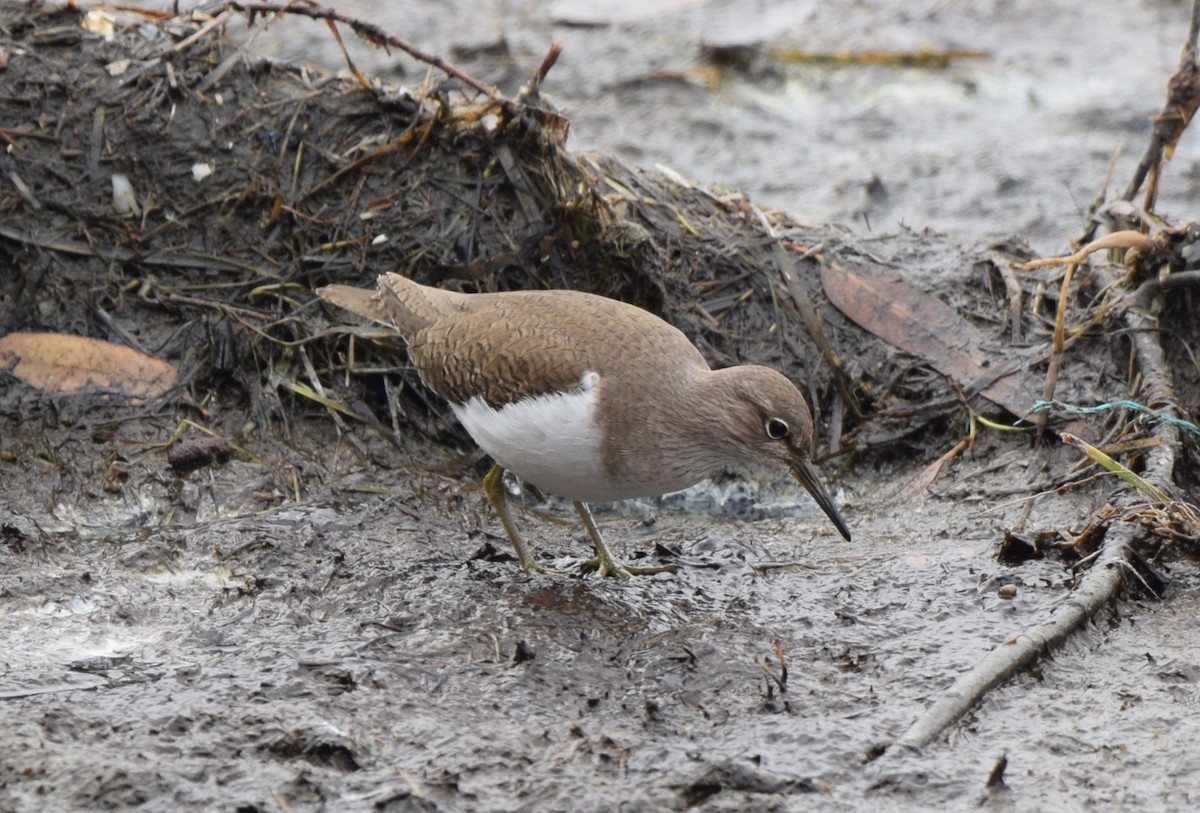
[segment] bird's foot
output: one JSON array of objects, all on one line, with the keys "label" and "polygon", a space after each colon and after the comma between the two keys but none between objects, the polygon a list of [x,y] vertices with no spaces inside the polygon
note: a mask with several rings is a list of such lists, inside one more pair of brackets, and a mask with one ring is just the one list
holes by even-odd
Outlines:
[{"label": "bird's foot", "polygon": [[664,572],[677,572],[678,567],[674,565],[639,566],[624,563],[612,557],[603,557],[597,556],[584,561],[580,565],[580,569],[584,572],[594,571],[601,577],[613,576],[623,581],[627,581],[636,575],[651,575]]},{"label": "bird's foot", "polygon": [[569,576],[576,575],[571,571],[548,567],[539,564],[531,558],[527,560],[519,560],[519,564],[525,572],[532,576],[544,575],[555,576]]},{"label": "bird's foot", "polygon": [[635,575],[651,575],[664,572],[676,572],[678,568],[673,565],[641,566],[629,565],[621,562],[612,554],[605,542],[586,504],[577,500],[574,505],[593,543],[597,556],[583,562],[580,568],[585,572],[595,570],[600,577],[614,576],[626,582]]}]

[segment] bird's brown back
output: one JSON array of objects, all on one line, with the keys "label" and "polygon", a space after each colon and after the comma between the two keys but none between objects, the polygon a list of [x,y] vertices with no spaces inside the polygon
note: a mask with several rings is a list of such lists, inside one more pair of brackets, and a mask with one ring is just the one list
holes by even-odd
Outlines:
[{"label": "bird's brown back", "polygon": [[428,387],[454,403],[463,403],[478,395],[495,409],[525,397],[577,389],[585,372],[592,371],[613,382],[624,377],[653,376],[666,358],[674,365],[708,367],[702,356],[681,332],[647,311],[610,299],[569,290],[477,295],[456,312],[434,321],[411,337],[408,353]]},{"label": "bird's brown back", "polygon": [[682,332],[645,310],[609,298],[566,290],[465,294],[421,285],[398,274],[380,274],[376,291],[336,285],[319,289],[323,298],[360,315],[393,328],[408,342],[409,356],[426,385],[451,402],[461,404],[478,395],[495,409],[526,397],[577,389],[584,373],[590,370],[611,381],[660,376],[663,369],[708,369],[707,362]]}]

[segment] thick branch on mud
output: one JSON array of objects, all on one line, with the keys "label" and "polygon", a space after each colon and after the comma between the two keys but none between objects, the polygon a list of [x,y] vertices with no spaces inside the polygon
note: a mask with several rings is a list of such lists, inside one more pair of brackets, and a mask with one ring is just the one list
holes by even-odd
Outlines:
[{"label": "thick branch on mud", "polygon": [[[1066,640],[1119,594],[1134,544],[1144,535],[1143,526],[1132,513],[1145,499],[1130,488],[1114,500],[1118,518],[1110,523],[1097,561],[1071,597],[1055,613],[1052,619],[1018,634],[985,656],[971,671],[959,677],[894,743],[890,753],[918,750],[935,740],[993,689]],[[1169,156],[1200,104],[1200,68],[1196,44],[1200,29],[1200,0],[1195,0],[1192,20],[1176,74],[1169,80],[1167,104],[1155,119],[1149,146],[1123,197],[1130,201],[1150,174],[1145,210],[1152,210],[1157,192],[1158,173],[1164,153]],[[1135,364],[1133,379],[1140,382],[1140,400],[1150,409],[1178,420],[1180,413],[1170,368],[1161,344],[1157,320],[1146,313],[1152,299],[1167,287],[1159,281],[1158,268],[1149,268],[1149,280],[1130,298],[1122,316],[1132,345]],[[1159,420],[1151,431],[1158,443],[1149,448],[1143,478],[1165,492],[1172,492],[1172,479],[1182,447],[1178,424]],[[1026,267],[1081,263],[1094,251],[1113,248],[1135,248],[1150,255],[1154,239],[1133,231],[1122,231],[1091,241],[1098,221],[1091,216],[1084,242],[1091,243],[1071,257],[1033,262]],[[1108,266],[1101,263],[1092,269],[1097,292],[1114,291],[1125,282]],[[1172,268],[1184,265],[1176,258],[1162,263]],[[1185,272],[1178,283],[1185,285],[1193,281]],[[1135,251],[1126,256],[1131,265],[1137,262]],[[1066,282],[1058,318],[1066,304]]]},{"label": "thick branch on mud", "polygon": [[1122,573],[1129,547],[1137,538],[1139,527],[1136,522],[1122,521],[1109,529],[1101,555],[1080,586],[1055,613],[1051,620],[1022,632],[992,651],[969,672],[960,676],[892,746],[892,750],[919,750],[934,740],[978,703],[990,690],[1037,661],[1041,656],[1064,642],[1069,636],[1082,627],[1115,596],[1123,581]]}]

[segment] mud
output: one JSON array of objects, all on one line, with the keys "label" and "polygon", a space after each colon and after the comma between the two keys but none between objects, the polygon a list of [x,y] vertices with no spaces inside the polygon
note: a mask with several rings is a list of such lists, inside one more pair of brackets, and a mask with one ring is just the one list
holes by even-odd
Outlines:
[{"label": "mud", "polygon": [[[177,417],[39,398],[6,377],[0,387],[0,720],[0,808],[16,810],[651,810],[1190,809],[1199,803],[1200,612],[1194,563],[1169,557],[1158,565],[1173,579],[1161,601],[1134,590],[1033,673],[1007,683],[933,747],[880,765],[874,759],[963,669],[1067,598],[1075,575],[1055,558],[1002,566],[994,557],[1005,532],[1026,521],[1017,488],[1075,465],[1069,450],[1031,451],[1026,438],[989,437],[949,464],[930,495],[898,505],[874,498],[880,487],[909,477],[944,449],[914,438],[911,454],[828,461],[822,468],[855,534],[844,544],[812,506],[746,512],[739,518],[699,516],[672,500],[597,514],[609,539],[625,557],[652,556],[681,563],[681,571],[624,584],[587,578],[531,578],[519,570],[478,486],[478,461],[412,436],[392,447],[359,426],[340,433],[325,412],[289,402],[286,420],[253,437],[261,464],[240,459],[180,476],[151,444],[172,434]],[[642,81],[650,70],[691,64],[718,20],[697,6],[663,19],[586,29],[553,25],[554,14],[498,7],[470,15],[440,4],[394,27],[486,74],[487,45],[507,36],[490,81],[521,82],[541,55],[546,32],[567,40],[567,59],[551,73],[580,144],[615,145],[646,164],[662,160],[703,179],[738,184],[813,219],[858,219],[864,182],[881,169],[889,195],[870,220],[959,230],[965,240],[1018,229],[1048,244],[1075,230],[1062,178],[1094,194],[1111,149],[1154,109],[1184,33],[1187,9],[1173,4],[1091,5],[1089,15],[1029,2],[964,19],[937,3],[903,26],[889,15],[864,21],[813,5],[796,12],[813,47],[905,47],[954,31],[953,46],[994,48],[1002,57],[939,74],[814,68],[733,78],[712,94],[692,81]],[[531,505],[516,516],[537,551],[564,565],[586,554],[587,539],[566,510]],[[1113,492],[1079,489],[1043,497],[1031,524],[1080,530]],[[766,14],[767,34],[722,27],[734,40],[779,37],[796,19]],[[236,398],[210,406],[228,426],[251,420],[251,410]],[[1034,75],[1044,98],[1074,100],[1054,115],[1024,97]],[[1181,181],[1173,205],[1186,214],[1196,201]],[[946,273],[941,294],[958,300],[961,281]],[[818,157],[781,140],[781,131],[800,135]],[[1017,133],[1006,123],[1014,108],[1031,113]],[[1008,759],[1001,784],[985,786],[1000,757]],[[1100,358],[1098,380],[1116,364]]]},{"label": "mud", "polygon": [[[873,772],[872,756],[911,722],[935,693],[1007,636],[1044,618],[1068,593],[1071,577],[1057,561],[1000,566],[994,549],[1019,507],[981,513],[986,501],[930,500],[903,512],[850,500],[854,543],[842,543],[818,515],[756,521],[713,521],[666,513],[649,523],[606,515],[603,528],[628,557],[665,544],[686,564],[680,571],[626,584],[589,578],[527,577],[504,555],[506,545],[475,484],[404,471],[345,472],[326,422],[313,420],[297,434],[313,460],[335,474],[337,482],[313,489],[305,502],[256,513],[238,505],[248,487],[270,493],[259,468],[238,462],[161,488],[181,491],[197,515],[186,527],[157,528],[135,507],[87,495],[86,448],[62,450],[81,480],[70,494],[53,492],[51,474],[3,467],[5,493],[27,495],[9,503],[38,517],[40,531],[4,516],[5,671],[0,686],[6,729],[4,793],[11,809],[560,810],[912,809],[951,806],[1180,809],[1196,804],[1196,577],[1191,567],[1170,567],[1174,583],[1164,602],[1130,598],[1040,668],[997,691],[942,743]],[[587,550],[582,532],[520,515],[540,551],[566,559]],[[1001,754],[1009,759],[1004,789],[987,793],[984,782]],[[1043,511],[1065,519],[1093,507],[1066,497]],[[158,458],[146,458],[130,476],[169,481]],[[979,463],[967,462],[953,474],[980,487]],[[843,493],[869,488],[862,476],[842,479]],[[389,496],[355,496],[367,484],[389,488]],[[1018,586],[1014,599],[999,597],[1005,583]],[[59,519],[35,509],[50,503]]]}]

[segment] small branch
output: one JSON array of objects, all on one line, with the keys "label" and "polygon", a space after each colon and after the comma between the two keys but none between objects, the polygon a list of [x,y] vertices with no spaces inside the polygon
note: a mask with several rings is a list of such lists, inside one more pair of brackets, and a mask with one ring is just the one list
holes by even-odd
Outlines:
[{"label": "small branch", "polygon": [[[839,396],[857,420],[862,420],[862,413],[853,395],[853,387],[838,355],[829,343],[824,333],[823,323],[812,301],[800,280],[795,267],[795,260],[783,241],[777,239],[772,246],[774,260],[810,338],[820,348],[821,354],[831,373]],[[762,217],[763,226],[774,237],[774,231]],[[825,258],[818,256],[818,260],[823,263]]]},{"label": "small branch", "polygon": [[1154,297],[1164,291],[1193,286],[1200,287],[1200,271],[1192,270],[1172,273],[1160,279],[1156,277],[1148,279],[1139,286],[1136,292],[1134,301],[1135,307],[1149,311]]},{"label": "small branch", "polygon": [[[1141,524],[1131,509],[1143,496],[1131,488],[1112,501],[1117,509],[1125,513],[1109,527],[1096,564],[1089,570],[1078,587],[1049,621],[1023,632],[989,653],[969,672],[959,677],[890,748],[887,754],[922,749],[976,705],[986,693],[1031,664],[1067,638],[1118,595],[1127,559],[1141,532]],[[1133,349],[1142,403],[1166,416],[1178,419],[1180,414],[1168,365],[1159,341],[1156,321],[1139,308],[1128,308],[1123,315]],[[1158,443],[1148,449],[1142,477],[1161,491],[1169,492],[1177,457],[1182,446],[1178,423],[1163,420],[1155,423],[1151,433]],[[1112,268],[1102,265],[1093,268],[1096,285],[1104,291],[1118,283]]]},{"label": "small branch", "polygon": [[[1048,622],[1031,628],[993,650],[969,672],[959,677],[895,742],[888,752],[917,751],[936,739],[989,692],[1065,640],[1118,595],[1129,554],[1140,533],[1140,522],[1129,509],[1143,496],[1131,488],[1113,500],[1118,509],[1127,513],[1111,524],[1095,565],[1086,573],[1079,586]],[[1140,308],[1127,308],[1123,315],[1133,347],[1137,378],[1141,380],[1141,402],[1169,417],[1180,418],[1170,371],[1158,339],[1158,324]],[[1151,433],[1158,442],[1147,451],[1143,477],[1161,490],[1169,490],[1178,452],[1183,448],[1177,422],[1157,421]],[[1115,272],[1102,264],[1093,268],[1097,287],[1105,291],[1117,283]]]},{"label": "small branch", "polygon": [[[1125,311],[1123,316],[1133,347],[1137,373],[1141,378],[1141,403],[1173,420],[1162,420],[1155,424],[1152,435],[1160,440],[1160,444],[1149,450],[1142,477],[1161,488],[1170,490],[1177,457],[1182,445],[1180,432],[1181,416],[1169,366],[1160,344],[1157,320],[1138,308],[1130,308]],[[1108,267],[1099,266],[1094,269],[1097,285],[1107,289],[1116,284],[1116,276]]]},{"label": "small branch", "polygon": [[1084,233],[1074,242],[1078,244],[1090,241],[1098,228],[1114,214],[1117,223],[1133,226],[1131,217],[1108,211],[1116,201],[1132,202],[1145,181],[1150,176],[1150,187],[1146,192],[1145,205],[1137,211],[1152,212],[1156,200],[1163,153],[1169,158],[1200,103],[1200,66],[1197,62],[1197,41],[1200,36],[1200,0],[1193,0],[1192,14],[1188,32],[1176,71],[1168,81],[1167,98],[1162,111],[1151,119],[1153,125],[1148,145],[1126,189],[1114,202],[1104,204],[1103,195],[1090,207],[1084,222]]},{"label": "small branch", "polygon": [[1152,239],[1144,233],[1132,229],[1108,234],[1089,243],[1074,254],[1062,257],[1044,258],[1027,262],[1021,266],[1022,270],[1028,271],[1046,267],[1066,265],[1073,266],[1084,262],[1089,255],[1097,251],[1117,249],[1135,249],[1146,251],[1153,249],[1154,245]]},{"label": "small branch", "polygon": [[[1153,125],[1150,142],[1128,186],[1122,196],[1123,200],[1132,201],[1151,171],[1157,177],[1164,152],[1169,156],[1200,105],[1200,68],[1197,64],[1197,40],[1200,35],[1200,0],[1194,0],[1192,17],[1186,41],[1181,53],[1179,65],[1168,83],[1168,95],[1163,110],[1152,119]],[[1148,199],[1144,208],[1153,211],[1154,199]]]},{"label": "small branch", "polygon": [[1108,530],[1098,562],[1085,576],[1081,584],[1056,611],[1051,620],[1022,632],[994,649],[969,672],[962,675],[894,742],[888,751],[918,751],[931,742],[978,703],[988,691],[1002,683],[1066,640],[1073,632],[1081,627],[1116,595],[1122,582],[1122,575],[1129,546],[1136,540],[1141,526],[1135,522],[1123,519]]},{"label": "small branch", "polygon": [[460,81],[483,94],[493,101],[507,104],[509,100],[496,88],[476,79],[455,66],[435,55],[425,52],[403,39],[387,32],[375,24],[342,14],[333,9],[311,4],[304,5],[289,3],[241,2],[235,0],[224,6],[247,14],[252,18],[258,14],[293,14],[333,22],[339,22],[349,26],[362,38],[373,44],[394,47]]},{"label": "small branch", "polygon": [[536,91],[544,81],[548,73],[557,61],[563,49],[563,43],[560,41],[554,41],[532,78],[530,84],[531,88]]}]

